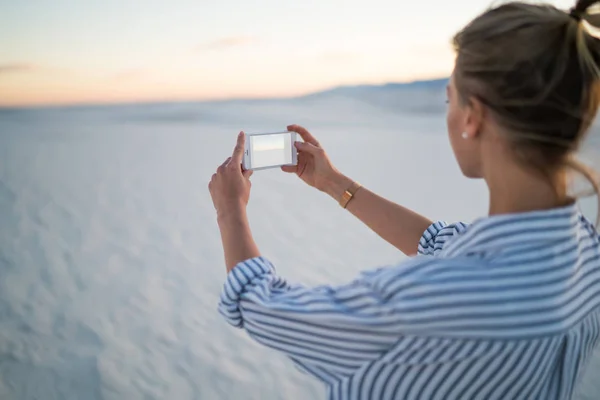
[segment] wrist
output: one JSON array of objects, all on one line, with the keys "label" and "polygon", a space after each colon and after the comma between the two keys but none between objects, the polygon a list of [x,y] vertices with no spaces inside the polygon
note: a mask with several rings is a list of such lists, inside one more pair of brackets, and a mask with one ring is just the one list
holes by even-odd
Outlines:
[{"label": "wrist", "polygon": [[344,193],[352,184],[353,180],[342,174],[338,172],[329,182],[324,191],[335,200],[338,202],[340,201]]},{"label": "wrist", "polygon": [[237,204],[224,208],[224,210],[217,210],[217,221],[219,225],[224,225],[234,223],[236,224],[247,220],[246,207],[241,204]]}]

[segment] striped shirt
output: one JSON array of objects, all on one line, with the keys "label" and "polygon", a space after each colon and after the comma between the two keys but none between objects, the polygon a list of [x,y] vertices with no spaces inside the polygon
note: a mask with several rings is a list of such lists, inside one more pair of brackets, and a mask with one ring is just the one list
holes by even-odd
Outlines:
[{"label": "striped shirt", "polygon": [[274,267],[264,256],[239,263],[228,275],[220,299],[219,310],[229,323],[245,330],[255,340],[288,356],[296,365],[326,384],[329,399],[570,399],[600,337],[600,235],[574,205],[549,210],[491,216],[477,220],[470,225],[436,222],[427,229],[419,242],[418,255],[397,265],[364,272],[352,282],[341,286],[307,287],[290,283],[276,274]]}]

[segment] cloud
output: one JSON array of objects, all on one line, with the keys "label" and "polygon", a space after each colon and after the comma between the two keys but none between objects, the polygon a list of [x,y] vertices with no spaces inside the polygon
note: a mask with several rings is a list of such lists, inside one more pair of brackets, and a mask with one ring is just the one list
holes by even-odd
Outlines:
[{"label": "cloud", "polygon": [[40,69],[36,66],[31,64],[23,63],[11,63],[7,64],[0,64],[0,74],[9,74],[16,73],[31,72]]},{"label": "cloud", "polygon": [[201,51],[207,51],[214,50],[212,51],[226,50],[231,48],[247,46],[247,45],[252,44],[258,41],[255,37],[249,36],[234,36],[230,37],[226,37],[222,38],[212,41],[201,44],[198,48]]}]

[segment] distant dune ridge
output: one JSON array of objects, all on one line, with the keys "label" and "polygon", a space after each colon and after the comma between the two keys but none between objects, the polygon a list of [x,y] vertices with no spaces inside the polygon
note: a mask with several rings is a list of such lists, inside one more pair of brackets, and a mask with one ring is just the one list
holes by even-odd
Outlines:
[{"label": "distant dune ridge", "polygon": [[370,105],[410,113],[432,113],[439,112],[445,109],[445,99],[446,94],[445,89],[448,82],[448,78],[442,78],[440,79],[415,81],[403,83],[390,83],[379,85],[369,85],[343,86],[300,97],[298,100],[310,101],[321,100],[331,100],[337,98],[350,98],[357,99]]},{"label": "distant dune ridge", "polygon": [[398,95],[414,93],[415,91],[436,93],[440,91],[444,92],[446,86],[450,78],[440,78],[429,80],[421,80],[399,83],[389,83],[378,85],[363,85],[341,86],[311,94],[301,97],[304,98],[312,98],[330,96],[367,96],[375,94],[383,95],[393,93]]},{"label": "distant dune ridge", "polygon": [[[301,96],[262,99],[244,98],[237,98],[215,101],[174,101],[170,102],[156,101],[146,101],[138,103],[130,102],[112,105],[110,104],[98,106],[105,107],[144,105],[184,104],[197,103],[233,103],[253,101],[262,103],[267,102],[287,102],[310,101],[339,98],[353,98],[377,105],[391,106],[400,105],[410,107],[406,110],[418,109],[433,111],[439,111],[441,107],[435,107],[430,100],[437,104],[439,99],[444,99],[448,78],[440,78],[438,79],[424,80],[376,85],[369,84],[346,86],[340,86]],[[42,107],[16,107],[0,105],[0,112],[21,108],[44,108]],[[63,106],[57,108],[68,108],[72,107],[81,108],[97,106],[91,104]],[[415,93],[419,95],[419,99],[414,98]]]}]

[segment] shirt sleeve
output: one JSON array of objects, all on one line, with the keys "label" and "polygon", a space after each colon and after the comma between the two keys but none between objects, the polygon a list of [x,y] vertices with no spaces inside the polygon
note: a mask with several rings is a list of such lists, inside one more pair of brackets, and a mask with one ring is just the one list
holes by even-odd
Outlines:
[{"label": "shirt sleeve", "polygon": [[385,267],[364,274],[349,284],[335,287],[321,286],[310,288],[300,285],[292,285],[276,275],[273,265],[265,258],[259,257],[244,261],[233,268],[228,275],[220,298],[219,311],[231,325],[245,329],[252,338],[262,344],[286,354],[303,370],[327,383],[353,373],[367,362],[376,358],[389,349],[398,339],[398,329],[384,323],[394,313],[377,287],[377,276],[385,272]]},{"label": "shirt sleeve", "polygon": [[446,243],[451,239],[466,230],[468,226],[468,224],[461,222],[450,224],[443,221],[439,221],[430,225],[423,234],[419,242],[418,249],[418,255],[436,256],[442,251]]}]

